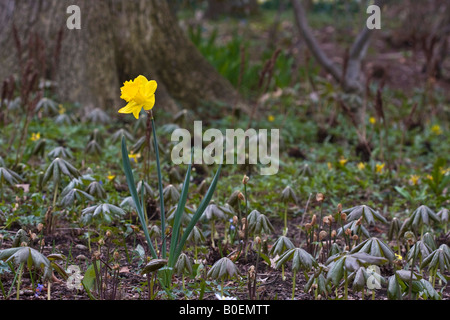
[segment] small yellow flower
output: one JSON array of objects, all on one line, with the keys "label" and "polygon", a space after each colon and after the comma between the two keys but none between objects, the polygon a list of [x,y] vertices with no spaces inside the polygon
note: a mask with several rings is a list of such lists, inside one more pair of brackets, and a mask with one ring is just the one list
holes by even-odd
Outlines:
[{"label": "small yellow flower", "polygon": [[131,159],[135,162],[137,163],[137,158],[140,157],[140,153],[135,154],[132,152],[131,151],[129,155],[128,155],[130,159]]},{"label": "small yellow flower", "polygon": [[365,168],[365,164],[363,162],[359,162],[357,165],[357,168],[360,170],[364,170]]},{"label": "small yellow flower", "polygon": [[114,180],[116,176],[111,174],[110,172],[107,177],[108,180],[110,181]]},{"label": "small yellow flower", "polygon": [[339,163],[343,166],[349,161],[343,157],[342,156],[339,160]]},{"label": "small yellow flower", "polygon": [[434,125],[431,127],[431,131],[436,135],[441,135],[443,132],[440,126],[438,125]]},{"label": "small yellow flower", "polygon": [[32,140],[30,141],[35,141],[33,142],[40,140],[40,136],[41,137],[39,132],[37,133],[32,133],[32,135],[30,139]]},{"label": "small yellow flower", "polygon": [[273,122],[275,119],[276,118],[272,115],[269,115],[267,119],[268,119],[269,122]]},{"label": "small yellow flower", "polygon": [[396,253],[395,252],[395,256],[397,260],[402,261],[403,260],[402,256]]},{"label": "small yellow flower", "polygon": [[420,177],[417,175],[411,175],[409,181],[410,184],[413,185],[418,185]]},{"label": "small yellow flower", "polygon": [[429,174],[427,174],[426,177],[426,179],[431,180],[433,180],[433,177]]},{"label": "small yellow flower", "polygon": [[443,175],[445,175],[450,172],[450,168],[444,169],[445,168],[441,168],[440,173]]},{"label": "small yellow flower", "polygon": [[328,162],[327,164],[328,170],[332,170],[333,166],[332,166],[331,162]]},{"label": "small yellow flower", "polygon": [[374,117],[370,117],[369,120],[369,121],[373,126],[376,122],[376,118]]},{"label": "small yellow flower", "polygon": [[155,80],[148,81],[146,77],[139,75],[136,79],[125,82],[123,87],[121,87],[121,99],[124,99],[128,104],[117,112],[122,113],[132,113],[137,120],[139,118],[139,114],[142,108],[145,110],[151,110],[155,103],[155,92],[157,88],[157,84]]},{"label": "small yellow flower", "polygon": [[381,164],[376,164],[376,173],[380,174],[382,173],[385,166],[385,164],[383,163]]},{"label": "small yellow flower", "polygon": [[61,115],[65,114],[66,110],[62,104],[59,104],[59,109],[58,111],[60,115]]}]

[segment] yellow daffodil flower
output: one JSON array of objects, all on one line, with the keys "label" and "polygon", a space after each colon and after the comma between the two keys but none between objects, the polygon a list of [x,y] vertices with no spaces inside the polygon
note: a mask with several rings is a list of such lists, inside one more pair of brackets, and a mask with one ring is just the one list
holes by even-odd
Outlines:
[{"label": "yellow daffodil flower", "polygon": [[418,185],[418,184],[420,177],[417,175],[411,175],[409,181],[411,185]]},{"label": "yellow daffodil flower", "polygon": [[132,113],[137,120],[139,118],[139,114],[142,108],[147,111],[152,109],[155,103],[155,92],[157,88],[157,84],[155,80],[148,81],[146,77],[139,75],[136,79],[125,82],[123,87],[121,87],[121,99],[125,100],[128,104],[117,112],[122,113]]},{"label": "yellow daffodil flower", "polygon": [[339,160],[339,163],[343,166],[349,161],[343,157],[342,156]]},{"label": "yellow daffodil flower", "polygon": [[33,142],[40,140],[40,136],[41,137],[39,132],[37,133],[32,133],[32,135],[30,139],[32,140],[30,141],[35,141]]},{"label": "yellow daffodil flower", "polygon": [[365,168],[365,164],[363,162],[359,162],[357,165],[357,168],[360,170],[364,170]]},{"label": "yellow daffodil flower", "polygon": [[436,135],[441,135],[443,132],[440,126],[438,125],[434,125],[431,127],[431,131]]},{"label": "yellow daffodil flower", "polygon": [[385,166],[385,164],[383,163],[381,164],[376,164],[376,173],[380,174],[382,173]]}]

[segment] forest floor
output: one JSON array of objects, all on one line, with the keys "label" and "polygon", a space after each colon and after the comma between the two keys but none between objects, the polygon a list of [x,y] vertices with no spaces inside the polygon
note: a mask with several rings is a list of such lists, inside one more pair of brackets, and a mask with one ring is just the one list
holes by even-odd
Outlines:
[{"label": "forest floor", "polygon": [[[429,201],[434,206],[449,206],[448,186],[438,191],[427,185],[425,176],[432,173],[434,160],[448,157],[448,137],[444,134],[435,135],[430,131],[430,122],[420,123],[420,131],[407,131],[405,149],[392,151],[394,174],[373,175],[375,163],[366,162],[364,174],[356,167],[361,161],[354,153],[355,135],[348,121],[340,119],[327,129],[326,139],[319,139],[317,124],[322,115],[309,119],[311,111],[307,106],[293,114],[283,113],[279,109],[289,110],[292,101],[283,96],[264,111],[264,116],[281,114],[274,122],[261,121],[261,126],[284,126],[288,132],[281,156],[282,167],[277,178],[258,179],[251,175],[252,194],[249,198],[253,209],[266,210],[275,230],[263,239],[268,251],[274,242],[283,232],[279,195],[286,185],[294,185],[302,200],[289,213],[287,236],[299,245],[308,242],[303,227],[312,217],[302,209],[309,203],[308,195],[324,192],[329,202],[325,208],[328,213],[335,213],[337,203],[345,202],[346,208],[366,201],[380,209],[390,219],[396,215],[402,220],[422,201]],[[7,228],[2,230],[1,249],[11,248],[16,231],[22,228],[36,235],[29,245],[38,249],[40,239],[45,241],[41,252],[46,256],[55,253],[63,254],[67,260],[57,262],[63,269],[74,264],[86,277],[100,239],[107,242],[101,246],[101,255],[106,261],[114,250],[119,254],[117,274],[108,271],[106,288],[103,293],[106,300],[113,293],[116,300],[148,300],[147,277],[140,273],[147,257],[137,249],[147,247],[142,232],[129,231],[140,224],[134,212],[130,219],[86,227],[79,225],[77,220],[85,204],[78,204],[70,208],[62,208],[53,232],[47,235],[38,233],[37,224],[45,220],[50,188],[45,192],[46,201],[36,187],[35,193],[20,193],[15,200],[19,205],[16,211],[13,207],[13,200],[9,203],[0,203],[0,207],[6,215]],[[449,100],[450,80],[445,73],[441,79],[430,79],[423,70],[426,63],[424,53],[413,51],[399,35],[385,32],[374,40],[371,52],[365,64],[366,71],[389,88],[392,100],[411,107],[418,99],[408,97],[418,88],[429,93],[444,92],[442,104],[436,99],[438,107],[429,113],[444,131],[448,129],[442,107]],[[90,158],[84,152],[84,144],[94,128],[108,135],[124,123],[116,123],[114,128],[106,125],[77,123],[71,126],[47,125],[40,120],[30,125],[32,131],[41,131],[43,137],[50,136],[56,141],[64,136],[65,144],[73,146],[77,166],[86,170],[89,165],[96,171],[95,179],[103,181],[110,201],[118,205],[123,198],[129,195],[117,151],[117,143],[104,146],[102,158]],[[246,256],[242,255],[234,261],[241,277],[225,282],[224,291],[226,296],[244,300],[249,298],[248,275],[250,268],[257,265],[257,300],[290,300],[292,292],[292,270],[287,266],[284,280],[281,272],[251,248]],[[201,276],[183,279],[177,275],[173,278],[172,299],[215,300],[221,284]],[[222,257],[232,255],[237,245],[219,245],[220,236],[213,247],[211,241],[206,241],[199,250],[199,259],[205,268],[211,266]],[[87,300],[92,299],[85,290],[70,289],[66,280],[56,273],[50,290],[52,300]],[[239,189],[244,169],[228,169],[220,181],[215,199],[222,204],[233,190]],[[335,28],[323,27],[316,32],[325,51],[337,62],[342,62],[345,46],[335,44]],[[46,300],[48,287],[45,282],[42,291],[36,291],[28,272],[24,272],[20,289],[20,300]],[[299,40],[294,35],[295,25],[285,21],[278,44],[289,38],[287,51],[297,53],[305,48],[298,47]],[[31,157],[27,178],[32,187],[37,184],[39,172],[45,170],[48,164],[46,159],[37,159]],[[302,273],[297,273],[295,300],[315,300],[314,291],[305,292],[306,278]],[[3,288],[10,291],[9,299],[16,299],[14,276],[2,267],[0,271]],[[442,226],[428,229],[434,233],[437,245],[450,244],[450,238]],[[387,241],[388,225],[378,224],[367,227],[371,235]],[[388,119],[394,123],[389,136],[391,146],[398,146],[403,127],[397,126],[397,119]],[[342,285],[332,291],[323,300],[342,300],[344,294]],[[157,282],[154,287],[156,300],[170,299]],[[437,281],[435,290],[443,288],[442,300],[450,300],[450,288]],[[374,291],[375,300],[388,300],[386,287]],[[405,200],[392,187],[396,185],[408,191],[411,197]],[[350,290],[348,300],[362,300],[362,294]],[[381,267],[382,276],[392,276],[393,266]],[[313,164],[311,176],[303,175],[304,163]],[[415,172],[421,176],[420,184],[411,185],[410,180]],[[115,228],[113,240],[106,239],[104,230]],[[165,177],[169,177],[173,165],[163,165]],[[386,103],[386,113],[396,109],[399,105]],[[258,34],[259,40],[267,43],[268,32]],[[223,235],[225,222],[217,224],[218,234]],[[373,143],[377,145],[379,131],[373,130]],[[313,77],[327,81],[320,70]],[[208,176],[196,172],[198,183]],[[312,201],[310,211],[317,212],[318,204]],[[117,176],[115,182],[107,181],[107,174]],[[401,255],[406,258],[407,249],[403,241]],[[332,110],[326,110],[324,117],[334,117]],[[150,223],[157,223],[159,215],[157,211]],[[190,244],[186,250],[192,257],[194,249]],[[372,292],[366,291],[364,299],[372,299]],[[295,100],[305,93],[294,91]],[[224,121],[221,114],[217,114],[215,121]],[[89,231],[93,235],[89,242],[85,235]],[[326,85],[319,84],[319,90],[326,91]],[[190,200],[197,201],[199,196],[194,194]],[[172,114],[165,118],[170,125]],[[374,153],[377,157],[380,149],[374,148]],[[448,270],[443,274],[447,279],[450,275]],[[446,60],[443,69],[450,69]],[[154,205],[150,217],[157,210]],[[345,155],[344,164],[338,164]],[[395,249],[396,243],[388,243]],[[200,283],[207,283],[203,289]],[[333,92],[323,94],[333,96]],[[9,194],[11,200],[15,194]]]}]

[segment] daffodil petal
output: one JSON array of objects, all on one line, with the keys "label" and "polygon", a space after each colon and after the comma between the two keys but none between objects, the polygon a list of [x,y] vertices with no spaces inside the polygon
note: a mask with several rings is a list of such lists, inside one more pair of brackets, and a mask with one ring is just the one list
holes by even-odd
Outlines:
[{"label": "daffodil petal", "polygon": [[143,107],[145,111],[146,110],[151,110],[153,107],[155,103],[155,95],[152,95]]},{"label": "daffodil petal", "polygon": [[149,82],[145,76],[141,75],[140,75],[134,80],[134,84],[135,82],[138,86],[142,86],[145,85]]},{"label": "daffodil petal", "polygon": [[154,94],[157,88],[157,82],[155,80],[151,80],[144,86],[145,94],[150,95],[150,94]]},{"label": "daffodil petal", "polygon": [[139,115],[141,110],[141,108],[137,108],[133,110],[133,114],[136,119],[139,119]]},{"label": "daffodil petal", "polygon": [[122,113],[131,113],[135,111],[133,110],[140,109],[134,101],[130,101],[125,107],[122,108],[117,112]]}]

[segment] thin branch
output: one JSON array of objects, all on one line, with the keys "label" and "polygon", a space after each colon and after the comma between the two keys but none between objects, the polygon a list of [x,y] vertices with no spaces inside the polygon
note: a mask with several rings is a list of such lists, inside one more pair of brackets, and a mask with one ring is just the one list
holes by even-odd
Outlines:
[{"label": "thin branch", "polygon": [[[364,89],[361,83],[358,79],[360,75],[361,67],[361,61],[366,53],[373,31],[364,26],[355,39],[349,51],[348,60],[346,60],[345,71],[341,70],[334,64],[320,47],[317,41],[313,35],[306,18],[306,14],[303,6],[300,0],[291,0],[294,9],[294,13],[297,25],[308,47],[320,65],[337,80],[346,91],[360,91]],[[385,5],[386,0],[376,0],[374,4],[381,8]]]},{"label": "thin branch", "polygon": [[309,49],[316,59],[325,69],[328,72],[339,82],[341,77],[341,72],[331,60],[330,60],[322,49],[313,35],[306,18],[306,14],[303,6],[299,0],[291,0],[294,8],[294,13],[296,22],[299,29]]}]

